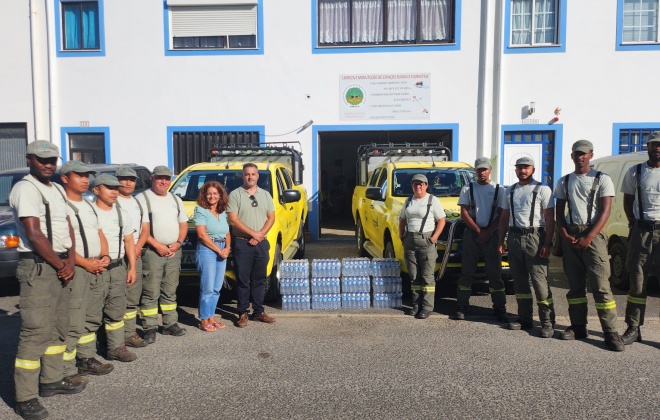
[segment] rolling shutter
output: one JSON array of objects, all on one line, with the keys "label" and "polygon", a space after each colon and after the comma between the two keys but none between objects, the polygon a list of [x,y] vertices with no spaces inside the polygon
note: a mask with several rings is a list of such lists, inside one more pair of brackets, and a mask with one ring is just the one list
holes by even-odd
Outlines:
[{"label": "rolling shutter", "polygon": [[[201,6],[170,6],[171,20],[171,29],[173,37],[223,36],[240,35],[257,35],[257,4],[235,4],[240,2],[233,0],[234,4]],[[168,5],[171,3],[200,2],[200,0],[168,0]],[[219,0],[214,0],[216,4]]]}]

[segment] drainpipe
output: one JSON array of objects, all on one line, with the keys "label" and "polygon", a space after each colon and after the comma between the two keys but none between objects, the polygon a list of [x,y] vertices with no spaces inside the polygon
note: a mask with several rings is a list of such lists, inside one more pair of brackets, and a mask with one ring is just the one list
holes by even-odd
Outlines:
[{"label": "drainpipe", "polygon": [[48,32],[43,30],[47,27],[46,0],[30,0],[29,4],[30,12],[30,40],[32,83],[33,110],[34,140],[48,140],[52,141],[51,134],[50,101],[50,85],[49,81]]},{"label": "drainpipe", "polygon": [[492,91],[491,80],[489,76],[491,73],[491,49],[489,45],[491,41],[491,25],[489,24],[490,16],[489,11],[491,0],[481,0],[481,11],[480,26],[481,30],[480,37],[479,60],[478,83],[477,125],[477,144],[476,157],[484,156],[486,151],[491,149],[486,147],[486,140],[485,136],[490,133],[492,110],[492,105],[489,100]]},{"label": "drainpipe", "polygon": [[492,92],[493,96],[492,100],[493,106],[492,114],[491,151],[491,156],[498,157],[494,170],[495,174],[491,178],[501,181],[500,176],[500,170],[502,167],[502,163],[503,156],[499,156],[501,149],[500,145],[503,140],[501,137],[501,131],[500,127],[501,115],[500,111],[502,103],[501,89],[502,75],[503,37],[503,0],[498,0],[494,2],[495,4],[495,10],[493,22],[493,31],[494,35],[493,46],[493,60],[492,75],[493,79],[492,86]]}]

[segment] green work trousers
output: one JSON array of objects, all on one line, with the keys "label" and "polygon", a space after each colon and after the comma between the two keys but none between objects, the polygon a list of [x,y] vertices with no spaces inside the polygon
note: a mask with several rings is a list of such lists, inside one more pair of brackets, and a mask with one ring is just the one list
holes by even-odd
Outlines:
[{"label": "green work trousers", "polygon": [[403,243],[406,263],[411,281],[412,297],[413,305],[433,312],[435,295],[435,281],[434,272],[437,255],[437,250],[436,245],[430,242],[430,237],[432,232],[423,233],[415,232],[406,232]]},{"label": "green work trousers", "polygon": [[550,324],[554,319],[554,308],[551,290],[549,286],[547,277],[549,260],[539,257],[543,241],[545,241],[545,232],[541,230],[536,232],[524,233],[510,231],[507,242],[510,270],[513,278],[516,297],[518,305],[518,319],[523,323],[533,323],[533,297],[531,287],[533,287],[538,307],[539,319],[542,324]]},{"label": "green work trousers", "polygon": [[652,271],[660,280],[660,230],[653,230],[642,228],[635,224],[630,232],[629,239],[629,249],[627,261],[627,266],[630,277],[630,287],[627,301],[625,322],[631,326],[636,327],[644,324],[644,318],[646,306],[647,292],[646,288],[648,276]]},{"label": "green work trousers", "polygon": [[69,316],[69,325],[66,351],[64,354],[64,378],[78,373],[76,362],[77,347],[79,339],[85,334],[85,326],[87,305],[90,293],[91,280],[97,276],[88,272],[83,268],[76,266],[74,279],[68,284],[71,292]]},{"label": "green work trousers", "polygon": [[122,260],[122,264],[98,275],[92,284],[86,316],[85,333],[79,341],[77,352],[79,358],[93,358],[96,354],[96,334],[102,324],[105,329],[107,340],[107,350],[113,350],[124,345],[124,323],[123,318],[126,308],[126,280],[127,274],[125,265]]},{"label": "green work trousers", "polygon": [[480,255],[483,254],[486,274],[489,282],[489,290],[493,304],[494,309],[506,308],[506,297],[505,286],[501,276],[502,266],[502,260],[498,250],[499,241],[497,232],[493,233],[486,243],[481,245],[476,242],[478,235],[474,230],[466,228],[463,236],[462,247],[462,262],[461,275],[458,280],[457,303],[460,306],[467,306],[471,295],[472,287]]},{"label": "green work trousers", "polygon": [[127,286],[126,293],[126,310],[124,314],[124,333],[125,339],[129,339],[136,331],[136,322],[137,312],[140,304],[140,300],[142,292],[143,277],[142,264],[142,257],[137,259],[135,263],[136,269],[136,280],[134,284],[130,286]]},{"label": "green work trousers", "polygon": [[[598,232],[587,249],[579,250],[573,248],[569,241],[563,239],[563,267],[569,283],[569,290],[566,296],[569,304],[569,315],[572,326],[586,326],[588,311],[586,293],[587,283],[592,291],[603,332],[618,332],[617,321],[616,303],[613,297],[609,281],[610,270],[607,246],[607,236],[602,232]],[[583,237],[588,227],[568,227],[569,233],[577,238]]]},{"label": "green work trousers", "polygon": [[178,250],[172,258],[159,256],[153,249],[148,248],[143,258],[143,280],[141,310],[142,325],[145,331],[157,328],[157,319],[159,306],[162,314],[164,328],[168,328],[178,322],[176,291],[178,287],[181,267],[182,251]]},{"label": "green work trousers", "polygon": [[70,288],[63,285],[57,276],[57,271],[47,263],[36,263],[30,259],[20,259],[17,269],[17,276],[20,286],[20,296],[19,303],[21,318],[21,325],[14,374],[16,397],[16,402],[24,402],[38,397],[39,383],[47,384],[60,381],[63,377],[63,356],[65,352],[69,321],[69,301],[71,293]]}]

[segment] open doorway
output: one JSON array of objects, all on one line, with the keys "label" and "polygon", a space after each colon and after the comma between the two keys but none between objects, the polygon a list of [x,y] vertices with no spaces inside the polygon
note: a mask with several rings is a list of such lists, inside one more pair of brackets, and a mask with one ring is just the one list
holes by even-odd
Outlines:
[{"label": "open doorway", "polygon": [[330,235],[354,236],[354,222],[351,212],[353,191],[356,184],[356,174],[357,150],[359,145],[374,143],[435,143],[442,142],[451,149],[452,145],[453,133],[451,129],[439,129],[435,130],[385,130],[363,131],[318,131],[319,143],[318,161],[319,165],[319,192],[318,196],[320,236]]}]

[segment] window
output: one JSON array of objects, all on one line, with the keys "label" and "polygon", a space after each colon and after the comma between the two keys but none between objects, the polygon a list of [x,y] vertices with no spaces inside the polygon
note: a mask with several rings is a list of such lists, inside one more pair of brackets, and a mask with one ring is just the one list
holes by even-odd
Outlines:
[{"label": "window", "polygon": [[27,123],[0,123],[0,170],[7,170],[27,166],[25,157],[27,148]]},{"label": "window", "polygon": [[504,146],[511,145],[529,145],[540,144],[542,157],[540,162],[536,162],[535,169],[536,167],[535,178],[543,183],[552,187],[554,184],[554,163],[555,141],[561,141],[556,139],[557,132],[553,131],[508,131],[506,125],[503,134]]},{"label": "window", "polygon": [[654,43],[658,42],[658,0],[624,0],[623,16],[622,39],[623,43]]},{"label": "window", "polygon": [[105,133],[95,133],[87,132],[85,133],[69,133],[69,160],[79,160],[86,163],[106,163],[105,144]]},{"label": "window", "polygon": [[454,42],[455,1],[451,0],[318,0],[318,43],[319,47],[350,46],[444,44]]},{"label": "window", "polygon": [[660,126],[656,127],[627,129],[620,129],[619,131],[618,146],[619,154],[628,153],[647,151],[647,141],[649,134],[655,131],[660,131]]},{"label": "window", "polygon": [[214,52],[225,50],[257,50],[260,46],[261,0],[208,0],[204,1],[194,0],[167,0],[169,20],[165,25],[169,29],[167,51],[187,53],[191,50]]},{"label": "window", "polygon": [[208,161],[208,153],[210,149],[218,145],[222,145],[242,143],[248,143],[259,145],[259,131],[239,132],[199,131],[175,131],[172,135],[175,173],[179,173],[189,166],[195,163],[204,162]]},{"label": "window", "polygon": [[99,32],[98,3],[94,1],[92,2],[68,2],[62,3],[63,39],[64,40],[63,47],[66,50],[76,50],[99,49]]},{"label": "window", "polygon": [[505,52],[510,53],[557,52],[565,52],[566,0],[508,0],[506,4],[506,11]]}]

